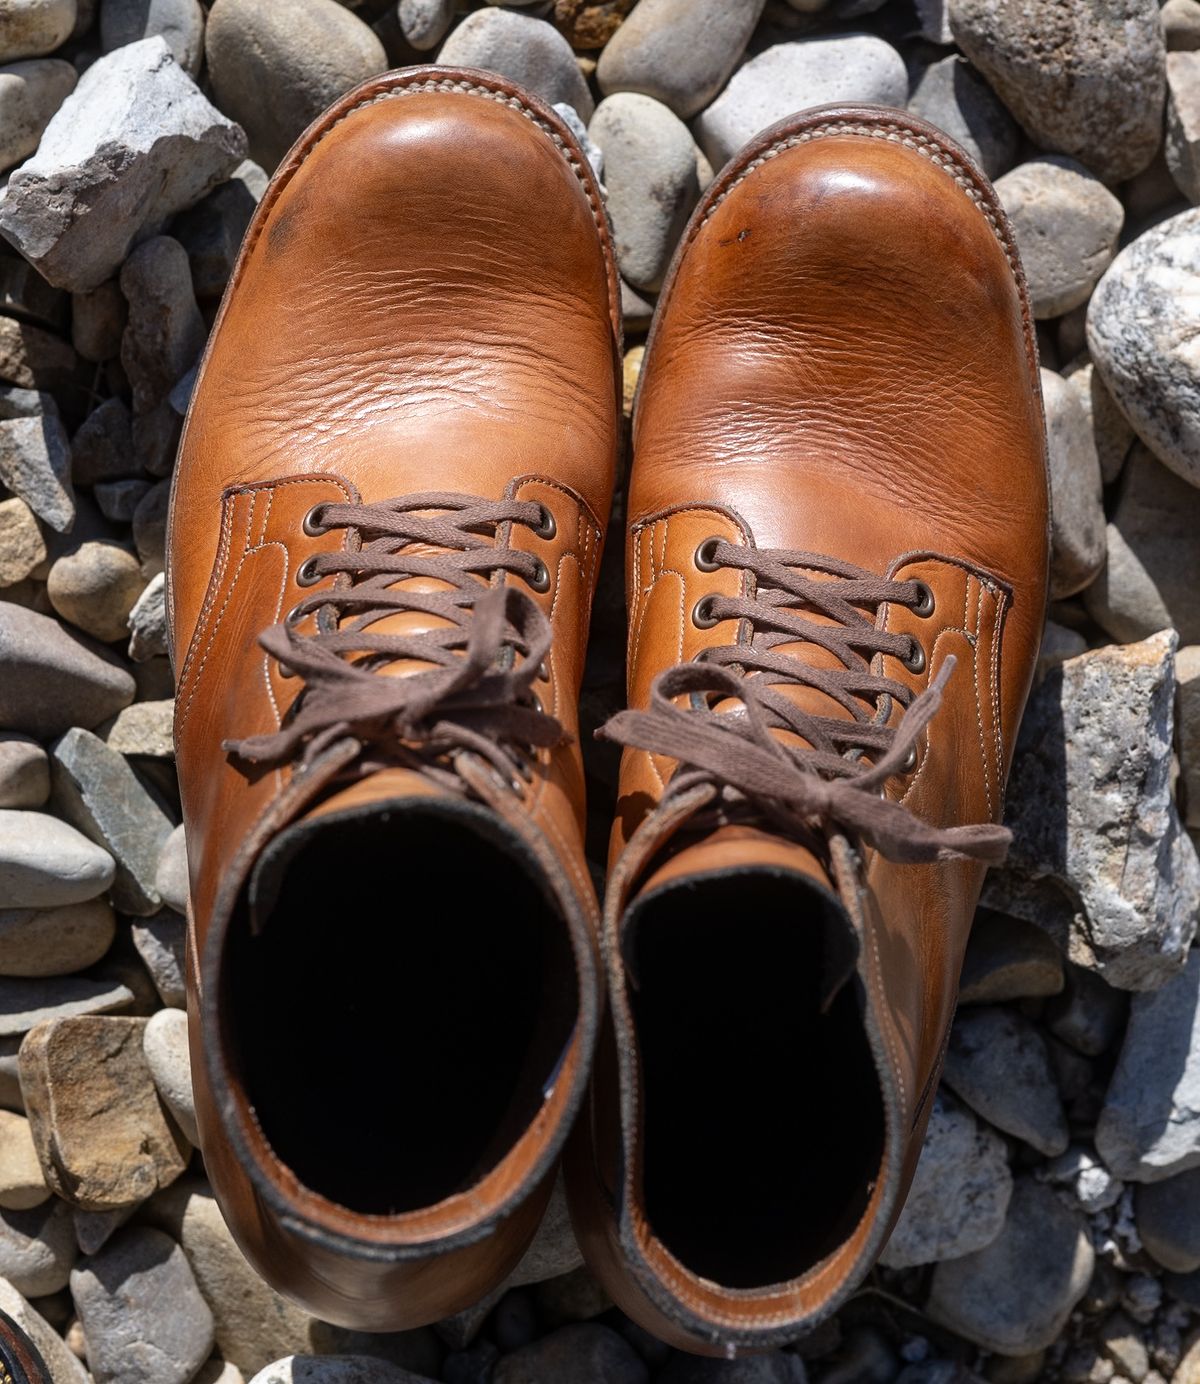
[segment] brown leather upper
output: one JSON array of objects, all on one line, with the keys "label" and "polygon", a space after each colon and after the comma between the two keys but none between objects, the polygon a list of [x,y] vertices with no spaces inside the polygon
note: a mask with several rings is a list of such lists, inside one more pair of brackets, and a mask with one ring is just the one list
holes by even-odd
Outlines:
[{"label": "brown leather upper", "polygon": [[[952,653],[958,659],[942,706],[921,738],[913,771],[890,779],[886,794],[936,826],[1000,821],[1006,776],[1039,645],[1046,601],[1049,515],[1044,432],[1033,327],[1012,235],[987,181],[943,134],[903,113],[868,107],[810,111],[765,131],[718,176],[691,221],[662,297],[642,370],[635,414],[627,558],[630,706],[645,706],[656,675],[707,647],[746,637],[733,619],[699,629],[691,615],[704,596],[742,592],[743,572],[697,566],[697,547],[712,535],[741,544],[830,555],[879,574],[927,582],[936,600],[931,617],[894,603],[880,608],[881,626],[916,636],[928,658],[922,672],[879,654],[879,670],[921,692]],[[961,960],[984,871],[975,861],[897,865],[830,828],[821,857],[767,828],[723,826],[663,861],[663,848],[699,805],[678,802],[655,812],[675,763],[642,750],[624,751],[605,929],[618,1065],[601,1053],[590,1115],[570,1159],[573,1209],[587,1256],[619,1303],[648,1327],[687,1349],[760,1347],[793,1338],[830,1312],[860,1280],[886,1240],[912,1175],[956,997]],[[791,870],[838,894],[857,935],[865,1022],[888,1114],[885,1156],[866,1214],[838,1250],[799,1279],[756,1291],[732,1291],[689,1272],[657,1239],[641,1207],[637,1036],[628,1002],[619,937],[630,905],[669,881],[758,864]],[[828,698],[808,687],[789,693],[824,715],[835,714]],[[826,658],[814,645],[791,646],[798,658]]]},{"label": "brown leather upper", "polygon": [[[384,74],[350,93],[308,130],[274,177],[249,231],[198,378],[174,479],[169,537],[168,616],[178,680],[176,742],[190,865],[189,996],[198,1115],[206,1163],[222,1208],[243,1249],[270,1280],[324,1318],[368,1329],[394,1329],[444,1316],[480,1296],[510,1267],[533,1233],[548,1191],[547,1175],[585,1081],[599,998],[592,933],[598,909],[582,853],[584,806],[576,707],[592,595],[614,480],[620,397],[619,287],[597,181],[571,134],[554,112],[498,77],[443,67]],[[364,773],[352,737],[340,740],[299,773],[287,765],[255,773],[221,749],[222,741],[277,731],[300,687],[256,642],[302,596],[297,579],[305,559],[347,543],[345,530],[306,532],[305,516],[321,501],[376,501],[430,491],[539,500],[555,519],[550,538],[517,524],[496,539],[536,553],[551,574],[547,591],[531,592],[553,623],[553,645],[536,692],[569,733],[565,745],[537,753],[531,784],[501,784],[485,766],[464,763],[466,797],[483,802],[535,856],[571,930],[580,974],[582,1017],[559,1078],[537,1119],[487,1178],[441,1205],[397,1216],[356,1216],[304,1188],[274,1156],[238,1088],[217,993],[226,930],[250,868],[266,843],[303,814],[347,812],[448,791],[408,768]],[[411,634],[436,620],[409,612],[379,622]]]}]

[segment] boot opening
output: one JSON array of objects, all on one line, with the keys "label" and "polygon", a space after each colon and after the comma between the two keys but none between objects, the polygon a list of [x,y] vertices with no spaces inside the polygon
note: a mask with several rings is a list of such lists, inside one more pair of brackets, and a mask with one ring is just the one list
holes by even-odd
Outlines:
[{"label": "boot opening", "polygon": [[577,1021],[579,982],[566,924],[539,885],[537,868],[481,814],[400,807],[314,820],[279,836],[257,866],[248,904],[255,920],[237,919],[228,954],[229,1040],[248,1101],[274,1154],[307,1188],[356,1213],[395,1214],[433,1205],[470,1187],[502,1160],[541,1107]]},{"label": "boot opening", "polygon": [[811,1269],[843,1244],[860,1220],[880,1171],[884,1142],[884,1116],[879,1083],[862,1022],[853,974],[823,1009],[823,998],[846,975],[853,935],[837,904],[792,874],[742,873],[706,876],[645,896],[630,919],[625,951],[631,974],[630,993],[642,1064],[645,1210],[651,1231],[688,1270],[725,1287],[749,1289],[789,1281]]}]

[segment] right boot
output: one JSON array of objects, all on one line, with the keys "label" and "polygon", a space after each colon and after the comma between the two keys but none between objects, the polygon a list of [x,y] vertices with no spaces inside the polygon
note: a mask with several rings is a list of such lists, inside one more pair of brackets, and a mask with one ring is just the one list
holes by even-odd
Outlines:
[{"label": "right boot", "polygon": [[168,535],[168,620],[178,682],[175,738],[189,856],[188,1003],[197,1116],[206,1168],[231,1233],[265,1279],[318,1317],[353,1329],[399,1331],[455,1314],[504,1280],[530,1242],[545,1207],[558,1154],[586,1086],[601,1004],[596,899],[583,852],[584,794],[576,711],[590,608],[615,475],[621,395],[619,283],[597,181],[570,130],[552,110],[495,74],[430,67],[383,74],[348,94],[308,130],[275,174],[250,227],[198,375],[175,473]]}]

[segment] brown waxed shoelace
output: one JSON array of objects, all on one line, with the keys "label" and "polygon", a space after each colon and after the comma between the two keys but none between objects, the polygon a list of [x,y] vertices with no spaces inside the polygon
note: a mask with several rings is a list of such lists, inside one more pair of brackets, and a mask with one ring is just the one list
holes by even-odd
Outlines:
[{"label": "brown waxed shoelace", "polygon": [[[373,504],[327,502],[316,507],[306,522],[316,530],[349,529],[353,539],[346,548],[313,555],[301,567],[303,585],[336,575],[337,582],[300,600],[282,624],[263,631],[258,643],[287,670],[303,679],[303,689],[278,732],[223,742],[223,748],[250,763],[272,765],[312,759],[333,742],[349,735],[378,751],[387,762],[418,768],[457,788],[453,754],[467,750],[487,760],[508,783],[525,774],[524,749],[558,744],[565,734],[558,720],[542,711],[531,689],[551,645],[551,624],[535,600],[516,584],[490,585],[501,572],[519,576],[536,586],[547,574],[543,563],[532,553],[517,551],[499,542],[500,529],[517,523],[544,530],[548,514],[539,503],[431,491]],[[382,619],[402,613],[421,613],[446,623],[418,634],[389,634],[371,628]],[[430,665],[411,673],[381,676],[381,666],[400,660]],[[395,585],[411,578],[432,578],[450,589],[422,591]],[[316,633],[300,633],[299,620],[317,614]]]},{"label": "brown waxed shoelace", "polygon": [[[706,648],[693,661],[667,669],[655,680],[648,709],[620,711],[597,733],[608,740],[679,760],[663,802],[705,782],[735,792],[735,804],[767,816],[787,833],[808,836],[828,823],[849,831],[893,861],[914,862],[966,857],[997,864],[1004,858],[1012,834],[992,823],[936,827],[880,793],[888,779],[907,770],[918,738],[938,709],[956,660],[949,656],[931,685],[915,697],[908,686],[871,669],[877,653],[910,658],[916,646],[912,636],[886,631],[861,611],[890,602],[919,609],[929,590],[921,582],[889,580],[831,557],[796,551],[755,549],[712,539],[705,546],[710,564],[745,571],[754,578],[751,595],[705,597],[696,613],[706,624],[731,619],[747,622],[752,636],[747,642]],[[778,690],[789,685],[813,687],[846,711],[848,716],[823,716],[802,707]],[[834,655],[842,667],[818,667],[795,654],[775,652],[779,645],[796,642],[819,646]],[[893,701],[905,709],[897,725],[886,724]],[[808,746],[783,743],[777,731],[792,732]],[[740,703],[740,711],[713,709],[727,698]],[[825,615],[832,624],[805,618],[805,609]]]}]

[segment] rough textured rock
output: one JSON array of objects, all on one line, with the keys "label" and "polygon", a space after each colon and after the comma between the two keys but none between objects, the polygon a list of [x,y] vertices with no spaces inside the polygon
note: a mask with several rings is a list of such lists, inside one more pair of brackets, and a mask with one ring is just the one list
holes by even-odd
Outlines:
[{"label": "rough textured rock", "polygon": [[0,1276],[23,1295],[34,1298],[57,1292],[67,1284],[71,1268],[78,1255],[69,1206],[59,1201],[51,1199],[34,1208],[23,1211],[0,1210]]},{"label": "rough textured rock", "polygon": [[1141,438],[1164,464],[1194,485],[1200,485],[1200,365],[1192,345],[1200,328],[1200,298],[1191,290],[1200,267],[1200,209],[1192,209],[1163,221],[1137,238],[1120,253],[1098,283],[1088,309],[1087,332],[1090,355],[1108,390]]},{"label": "rough textured rock", "polygon": [[980,70],[1039,147],[1076,157],[1107,183],[1129,178],[1147,165],[1158,147],[1165,86],[1165,49],[1156,0],[1094,0],[1087,4],[1064,3],[1060,0],[950,0],[950,21],[954,38],[972,63]]},{"label": "rough textured rock", "polygon": [[89,1384],[88,1375],[83,1365],[70,1351],[57,1331],[30,1304],[10,1282],[0,1277],[0,1307],[32,1341],[49,1372],[49,1384]]},{"label": "rough textured rock", "polygon": [[87,417],[72,438],[72,474],[75,481],[83,486],[93,486],[101,482],[136,476],[137,464],[134,458],[130,412],[122,399],[114,397],[101,402]]},{"label": "rough textured rock", "polygon": [[1086,608],[1099,625],[1116,640],[1133,642],[1168,627],[1176,629],[1184,642],[1200,642],[1200,604],[1196,600],[1192,568],[1197,528],[1200,523],[1200,490],[1164,467],[1143,444],[1137,443],[1126,462],[1106,536],[1106,566],[1084,595]]},{"label": "rough textured rock", "polygon": [[1005,1355],[1025,1355],[1050,1345],[1062,1329],[1072,1308],[1088,1288],[1096,1258],[1081,1217],[1069,1210],[1051,1190],[1026,1177],[1016,1181],[1004,1227],[998,1237],[978,1252],[938,1265],[934,1272],[926,1311],[930,1317],[984,1348]]},{"label": "rough textured rock", "polygon": [[0,1111],[0,1208],[11,1210],[26,1210],[42,1204],[51,1194],[42,1173],[28,1120],[16,1112]]},{"label": "rough textured rock", "polygon": [[648,1384],[650,1376],[645,1364],[626,1341],[609,1327],[590,1322],[566,1326],[507,1355],[499,1362],[493,1376],[494,1384],[541,1384],[550,1379],[573,1379],[585,1384]]},{"label": "rough textured rock", "polygon": [[1021,164],[996,181],[996,191],[1013,226],[1035,318],[1055,318],[1086,302],[1095,284],[1114,258],[1125,215],[1120,201],[1080,163],[1062,156],[1046,156]]},{"label": "rough textured rock", "polygon": [[1135,1198],[1137,1231],[1143,1245],[1160,1265],[1175,1272],[1188,1273],[1200,1268],[1200,1167],[1164,1180],[1140,1186]]},{"label": "rough textured rock", "polygon": [[672,251],[699,196],[695,146],[687,127],[663,104],[638,93],[618,93],[599,103],[589,128],[589,134],[603,152],[607,199],[622,276],[637,289],[654,291],[661,285]]},{"label": "rough textured rock", "polygon": [[880,1260],[888,1267],[900,1268],[958,1258],[983,1248],[1000,1234],[1013,1188],[1003,1140],[948,1096],[937,1093],[915,1177],[904,1208]]},{"label": "rough textured rock", "polygon": [[1090,584],[1104,565],[1106,554],[1106,532],[1100,467],[1089,419],[1076,389],[1061,376],[1043,367],[1040,374],[1045,411],[1053,520],[1051,554],[1051,595],[1054,600],[1078,593]]},{"label": "rough textured rock", "polygon": [[214,108],[179,66],[162,37],[152,37],[116,50],[93,63],[47,127],[36,154],[13,173],[0,200],[0,229],[51,283],[76,291],[94,289],[115,273],[138,236],[155,232],[174,212],[189,206],[229,173],[246,154],[245,138],[240,128]]},{"label": "rough textured rock", "polygon": [[800,108],[837,101],[862,102],[902,107],[906,102],[908,83],[904,64],[898,52],[880,38],[862,33],[774,45],[750,60],[735,73],[725,90],[694,122],[695,135],[715,169],[723,164],[746,142],[763,129]]},{"label": "rough textured rock", "polygon": [[130,657],[137,663],[168,653],[167,642],[165,587],[165,575],[159,572],[143,589],[128,614],[127,625],[131,635],[129,650]]},{"label": "rough textured rock", "polygon": [[22,499],[14,497],[0,502],[0,587],[10,587],[28,578],[46,559],[47,549],[38,521],[29,505]]},{"label": "rough textured rock", "polygon": [[952,55],[932,64],[921,73],[908,103],[908,109],[946,131],[980,166],[989,178],[995,179],[1012,167],[1017,157],[1019,134],[1015,123],[1005,107],[971,65],[959,55]]},{"label": "rough textured rock", "polygon": [[47,1181],[60,1197],[85,1210],[106,1211],[134,1205],[177,1178],[186,1168],[188,1153],[179,1135],[167,1124],[143,1050],[144,1018],[86,1016],[46,1022],[30,1031],[20,1048],[20,1075],[30,1121]]},{"label": "rough textured rock", "polygon": [[0,908],[0,975],[16,977],[36,977],[68,975],[84,969],[101,959],[113,942],[116,932],[116,921],[111,907],[105,899],[97,897],[84,902],[52,907]]},{"label": "rough textured rock", "polygon": [[48,757],[40,745],[30,737],[10,732],[0,732],[0,808],[35,809],[44,805],[49,795],[50,786]]},{"label": "rough textured rock", "polygon": [[1168,53],[1167,63],[1168,93],[1165,158],[1174,182],[1187,199],[1194,204],[1200,201],[1200,55],[1192,51]]},{"label": "rough textured rock", "polygon": [[41,739],[56,735],[73,726],[92,727],[132,702],[136,688],[133,679],[116,660],[101,653],[89,643],[65,630],[56,620],[14,604],[0,601],[0,661],[6,673],[0,681],[0,729],[20,729]]},{"label": "rough textured rock", "polygon": [[33,153],[47,124],[77,83],[77,75],[72,64],[58,59],[39,59],[14,63],[0,68],[0,170],[8,169]]},{"label": "rough textured rock", "polygon": [[946,1055],[943,1079],[955,1094],[996,1127],[1028,1143],[1049,1157],[1065,1152],[1069,1142],[1066,1120],[1043,1039],[1035,1026],[1017,1012],[1000,1007],[984,1006],[963,1009],[955,1020]]},{"label": "rough textured rock", "polygon": [[56,613],[63,619],[102,642],[115,642],[127,634],[130,615],[146,585],[137,556],[127,547],[108,541],[91,541],[83,543],[54,561],[47,576],[47,595]]},{"label": "rough textured rock", "polygon": [[194,79],[199,73],[204,47],[204,13],[198,0],[102,0],[99,25],[102,50],[106,53],[146,38],[160,35],[168,45],[176,61]]},{"label": "rough textured rock", "polygon": [[146,1062],[160,1097],[190,1143],[199,1146],[188,1045],[188,1023],[185,1011],[177,1008],[163,1008],[149,1018],[143,1036],[143,1046]]},{"label": "rough textured rock", "polygon": [[41,55],[53,51],[71,35],[77,17],[76,0],[8,0],[0,14],[0,60],[7,62],[14,59]]},{"label": "rough textured rock", "polygon": [[493,71],[525,86],[551,105],[562,102],[571,106],[586,123],[592,116],[594,103],[568,43],[550,23],[510,10],[489,8],[473,12],[450,34],[438,56],[442,64],[480,68]]},{"label": "rough textured rock", "polygon": [[1127,1031],[1096,1129],[1096,1147],[1108,1166],[1118,1176],[1135,1182],[1156,1182],[1200,1165],[1200,1011],[1196,1005],[1200,991],[1200,951],[1190,953],[1184,971],[1158,990],[1133,996]]},{"label": "rough textured rock", "polygon": [[65,822],[45,813],[0,809],[0,896],[9,908],[45,908],[82,902],[100,895],[111,885],[114,875],[114,861],[108,853]]},{"label": "rough textured rock", "polygon": [[185,980],[185,918],[171,909],[164,909],[150,918],[134,920],[131,926],[131,939],[164,1005],[182,1007],[186,1003]]},{"label": "rough textured rock", "polygon": [[123,755],[170,760],[175,757],[172,737],[173,699],[163,699],[138,702],[122,711],[109,722],[104,723],[96,732],[109,747]]},{"label": "rough textured rock", "polygon": [[118,279],[129,309],[121,346],[121,364],[132,387],[134,415],[146,414],[165,399],[179,378],[196,362],[205,343],[206,327],[196,302],[187,253],[179,241],[167,236],[157,236],[140,245],[125,262]]},{"label": "rough textured rock", "polygon": [[131,1226],[120,1231],[100,1252],[78,1265],[70,1275],[71,1292],[86,1339],[88,1364],[97,1384],[188,1384],[211,1352],[214,1337],[212,1316],[201,1295],[183,1251],[158,1229]]},{"label": "rough textured rock", "polygon": [[1060,951],[1043,931],[1029,922],[980,909],[975,916],[960,978],[959,1004],[994,1003],[1007,1000],[1057,995],[1064,987],[1063,963]]},{"label": "rough textured rock", "polygon": [[39,416],[0,420],[0,483],[27,503],[32,511],[56,531],[64,532],[70,529],[76,516],[71,476],[71,451],[69,441],[56,412]]},{"label": "rough textured rock", "polygon": [[763,8],[763,0],[641,0],[605,47],[597,68],[597,80],[605,95],[620,91],[637,92],[661,101],[685,119],[707,105],[724,86],[742,54]]},{"label": "rough textured rock", "polygon": [[1035,690],[1026,711],[1008,791],[1006,819],[1015,834],[1007,865],[990,877],[984,895],[987,905],[1043,926],[1071,960],[1097,970],[1110,984],[1130,989],[1154,988],[1173,976],[1188,953],[1200,905],[1200,863],[1178,817],[1171,788],[1175,634],[1166,631],[1135,645],[1105,647],[1066,661]]}]

